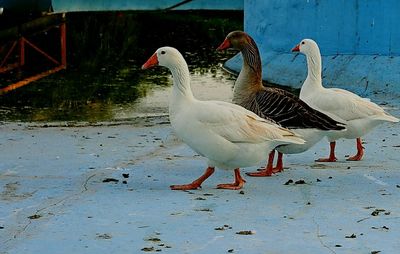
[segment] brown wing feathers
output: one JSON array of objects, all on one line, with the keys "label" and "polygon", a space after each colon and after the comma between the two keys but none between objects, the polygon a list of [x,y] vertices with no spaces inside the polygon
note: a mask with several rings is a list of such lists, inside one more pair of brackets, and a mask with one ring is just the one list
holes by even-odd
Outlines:
[{"label": "brown wing feathers", "polygon": [[252,106],[256,108],[258,112],[264,116],[272,119],[281,125],[288,128],[314,128],[322,130],[341,130],[346,128],[342,124],[334,120],[328,116],[312,108],[294,95],[281,89],[275,88],[267,88],[264,90],[259,91],[256,95]]}]

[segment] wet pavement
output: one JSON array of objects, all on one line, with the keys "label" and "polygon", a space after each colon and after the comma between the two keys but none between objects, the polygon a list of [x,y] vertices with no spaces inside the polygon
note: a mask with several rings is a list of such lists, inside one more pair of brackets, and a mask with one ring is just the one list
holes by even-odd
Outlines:
[{"label": "wet pavement", "polygon": [[[171,191],[168,185],[187,183],[204,173],[205,161],[177,139],[172,133],[167,116],[149,116],[110,122],[80,123],[51,122],[47,123],[23,123],[3,122],[0,126],[0,187],[0,253],[143,253],[148,252],[183,253],[300,253],[337,253],[397,253],[400,247],[398,236],[400,232],[400,174],[398,163],[400,148],[399,125],[382,125],[365,137],[366,156],[361,162],[345,162],[345,156],[356,151],[353,140],[339,141],[337,145],[339,162],[330,164],[313,162],[314,158],[328,154],[328,145],[325,139],[304,154],[287,156],[285,161],[287,168],[283,173],[267,178],[246,178],[247,182],[242,191],[215,190],[217,184],[233,181],[233,172],[219,170],[203,184],[202,189],[190,191]],[[385,107],[394,115],[400,116],[399,104],[390,101]],[[247,167],[246,172],[256,170]]]}]

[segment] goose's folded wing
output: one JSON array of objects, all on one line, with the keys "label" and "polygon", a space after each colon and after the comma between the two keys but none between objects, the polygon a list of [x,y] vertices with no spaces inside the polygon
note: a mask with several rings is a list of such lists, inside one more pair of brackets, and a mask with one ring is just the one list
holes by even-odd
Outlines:
[{"label": "goose's folded wing", "polygon": [[196,119],[204,125],[204,127],[232,142],[237,143],[259,143],[271,140],[282,140],[288,137],[297,137],[294,133],[270,121],[261,118],[249,111],[235,104],[213,101],[209,101],[204,104],[201,111],[196,111]]},{"label": "goose's folded wing", "polygon": [[256,93],[255,102],[252,106],[252,111],[261,113],[263,115],[271,118],[283,126],[290,128],[314,128],[322,130],[339,130],[344,129],[343,124],[339,123],[328,116],[312,108],[295,95],[284,90],[275,88],[266,88]]},{"label": "goose's folded wing", "polygon": [[326,111],[338,116],[342,119],[349,121],[353,120],[366,118],[375,116],[385,114],[384,110],[376,104],[366,99],[362,98],[355,94],[345,90],[336,88],[334,89],[328,89],[329,93],[325,96],[320,98],[318,103],[319,107],[322,111]]}]

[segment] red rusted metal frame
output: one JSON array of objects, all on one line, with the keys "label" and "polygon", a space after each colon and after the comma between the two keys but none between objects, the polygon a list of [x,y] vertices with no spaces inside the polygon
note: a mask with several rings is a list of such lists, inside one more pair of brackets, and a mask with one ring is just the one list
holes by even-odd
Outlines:
[{"label": "red rusted metal frame", "polygon": [[32,47],[34,49],[38,52],[40,53],[48,59],[54,63],[58,65],[60,65],[60,62],[55,59],[42,50],[38,47],[26,39],[27,38],[22,37],[21,40],[21,66],[23,66],[25,62],[24,57],[24,45],[25,43]]},{"label": "red rusted metal frame", "polygon": [[0,95],[4,94],[11,91],[23,86],[24,86],[32,82],[40,79],[50,75],[63,69],[65,69],[65,67],[61,65],[59,66],[54,68],[35,75],[25,79],[12,84],[0,89]]},{"label": "red rusted metal frame", "polygon": [[[13,45],[11,47],[4,58],[0,65],[0,68],[2,68],[5,63],[6,62],[8,58],[11,54],[17,44],[17,41],[14,41]],[[0,72],[2,72],[1,70]]]},{"label": "red rusted metal frame", "polygon": [[66,24],[65,22],[60,25],[60,36],[61,42],[60,40],[61,50],[61,67],[62,65],[65,69],[67,65],[66,57],[67,53],[66,46]]},{"label": "red rusted metal frame", "polygon": [[11,64],[10,64],[4,67],[0,67],[0,73],[2,73],[7,72],[16,68],[20,66],[19,62]]},{"label": "red rusted metal frame", "polygon": [[25,40],[22,36],[19,40],[20,48],[20,55],[19,53],[20,59],[20,66],[23,66],[25,63]]},{"label": "red rusted metal frame", "polygon": [[[0,89],[0,95],[4,94],[11,91],[35,81],[66,68],[67,64],[66,57],[66,25],[64,21],[59,25],[60,31],[60,53],[61,57],[60,61],[58,61],[29,41],[26,38],[22,37],[17,41],[13,44],[11,48],[2,62],[0,66],[0,73],[3,72],[8,71],[19,66],[23,66],[25,63],[25,44],[30,46],[37,51],[43,55],[52,62],[58,65],[58,66],[52,69],[45,71],[12,84]],[[2,67],[14,49],[19,40],[19,63],[10,64],[6,67]]]}]

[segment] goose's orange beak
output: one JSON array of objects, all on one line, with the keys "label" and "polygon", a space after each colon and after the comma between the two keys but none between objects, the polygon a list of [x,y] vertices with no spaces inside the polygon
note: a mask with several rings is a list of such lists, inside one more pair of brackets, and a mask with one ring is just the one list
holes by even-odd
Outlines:
[{"label": "goose's orange beak", "polygon": [[225,39],[222,43],[217,49],[219,51],[221,51],[230,47],[231,47],[231,44],[229,40],[227,39]]},{"label": "goose's orange beak", "polygon": [[142,66],[141,68],[143,69],[147,69],[156,65],[158,65],[159,61],[158,63],[157,53],[154,53]]},{"label": "goose's orange beak", "polygon": [[299,46],[300,47],[299,43],[298,45],[297,45],[290,51],[295,52],[299,52],[300,50]]}]

